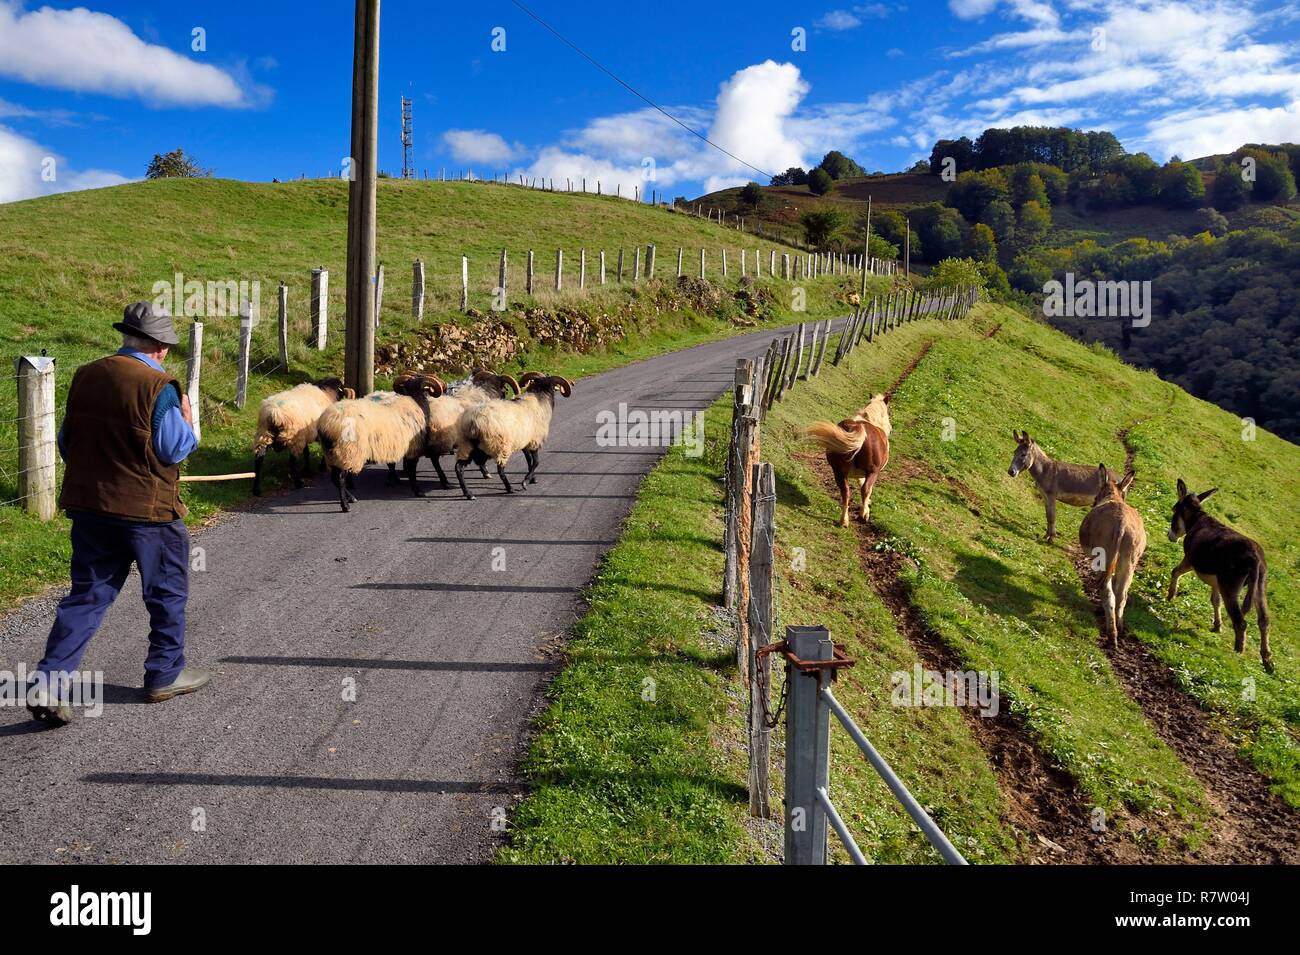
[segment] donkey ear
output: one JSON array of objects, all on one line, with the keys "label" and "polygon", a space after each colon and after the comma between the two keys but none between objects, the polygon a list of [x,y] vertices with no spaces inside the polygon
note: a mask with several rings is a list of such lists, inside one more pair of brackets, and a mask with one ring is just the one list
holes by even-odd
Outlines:
[{"label": "donkey ear", "polygon": [[1123,477],[1118,486],[1121,495],[1126,494],[1136,478],[1134,474],[1128,474]]},{"label": "donkey ear", "polygon": [[1179,478],[1176,485],[1177,494],[1179,499],[1186,497],[1188,493],[1188,489],[1183,479]]},{"label": "donkey ear", "polygon": [[1207,497],[1211,495],[1217,491],[1217,487],[1212,487],[1212,488],[1198,494],[1197,497],[1198,501],[1204,501]]}]

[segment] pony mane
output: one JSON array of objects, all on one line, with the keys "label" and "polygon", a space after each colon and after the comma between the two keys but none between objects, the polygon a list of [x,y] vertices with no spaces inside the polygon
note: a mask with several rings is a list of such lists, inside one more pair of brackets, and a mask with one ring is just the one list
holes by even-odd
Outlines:
[{"label": "pony mane", "polygon": [[864,420],[877,427],[887,435],[891,435],[892,427],[884,394],[878,394],[863,408],[859,411],[856,417]]}]

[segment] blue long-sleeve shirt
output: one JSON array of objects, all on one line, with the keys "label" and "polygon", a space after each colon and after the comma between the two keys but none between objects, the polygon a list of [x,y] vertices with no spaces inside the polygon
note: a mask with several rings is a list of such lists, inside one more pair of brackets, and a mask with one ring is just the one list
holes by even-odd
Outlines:
[{"label": "blue long-sleeve shirt", "polygon": [[[152,447],[160,462],[168,466],[178,464],[194,451],[198,444],[192,428],[184,419],[181,409],[181,399],[175,388],[168,387],[163,390],[156,402],[152,415]],[[116,353],[135,358],[157,371],[163,371],[162,366],[147,355],[125,347]],[[65,456],[64,427],[61,426],[58,438],[58,446],[61,456]]]}]

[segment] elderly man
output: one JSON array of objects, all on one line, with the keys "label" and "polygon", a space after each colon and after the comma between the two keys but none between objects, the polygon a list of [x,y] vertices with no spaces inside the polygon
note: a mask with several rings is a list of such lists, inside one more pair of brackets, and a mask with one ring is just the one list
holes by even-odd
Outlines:
[{"label": "elderly man", "polygon": [[208,682],[210,673],[185,667],[184,635],[190,549],[178,487],[179,465],[197,446],[189,402],[178,381],[164,371],[162,363],[178,340],[169,315],[142,301],[125,307],[123,320],[112,326],[123,335],[123,347],[114,355],[79,367],[72,380],[57,445],[67,465],[59,502],[72,521],[71,591],[61,602],[38,669],[45,685],[29,694],[28,708],[35,719],[63,726],[72,716],[65,691],[103,617],[122,589],[133,562],[139,567],[143,598],[152,622],[144,678],[145,696],[154,703],[197,690]]}]

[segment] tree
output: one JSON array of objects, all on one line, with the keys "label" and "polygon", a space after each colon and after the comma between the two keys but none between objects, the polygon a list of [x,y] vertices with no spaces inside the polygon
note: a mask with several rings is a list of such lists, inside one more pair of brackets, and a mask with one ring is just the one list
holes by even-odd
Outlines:
[{"label": "tree", "polygon": [[1052,222],[1050,211],[1031,199],[1020,207],[1016,223],[1016,243],[1022,248],[1027,248],[1035,245],[1042,241],[1050,230]]},{"label": "tree", "polygon": [[808,180],[808,175],[802,167],[790,167],[782,173],[773,176],[770,183],[771,186],[794,186],[807,184]]},{"label": "tree", "polygon": [[802,214],[799,221],[804,230],[807,243],[817,250],[826,250],[835,235],[844,225],[846,218],[844,214],[834,209],[809,210]]},{"label": "tree", "polygon": [[922,159],[915,162],[907,171],[912,174],[928,174],[930,171],[930,163],[926,160]]},{"label": "tree", "polygon": [[213,170],[201,168],[193,157],[186,154],[181,147],[164,155],[156,154],[148,165],[145,176],[148,179],[173,178],[195,178],[210,177]]},{"label": "tree", "polygon": [[1231,211],[1241,207],[1251,198],[1251,183],[1247,181],[1243,175],[1244,169],[1230,159],[1221,164],[1216,171],[1215,177],[1209,192],[1209,200],[1216,210]]},{"label": "tree", "polygon": [[1131,201],[1137,203],[1153,203],[1159,199],[1160,185],[1160,167],[1145,152],[1121,157],[1108,166],[1107,171],[1123,177],[1127,180],[1131,188]]},{"label": "tree", "polygon": [[963,253],[970,258],[980,262],[996,262],[997,254],[996,240],[992,228],[982,223],[977,223],[970,229],[962,246]]},{"label": "tree", "polygon": [[743,187],[740,193],[740,200],[749,205],[752,209],[757,210],[761,204],[763,199],[763,194],[761,186],[757,183],[752,181]]},{"label": "tree", "polygon": [[1205,195],[1204,182],[1199,172],[1193,165],[1171,160],[1160,172],[1160,200],[1162,204],[1174,208],[1194,208],[1200,205]]},{"label": "tree", "polygon": [[810,191],[815,195],[821,196],[829,192],[833,184],[832,178],[823,168],[817,167],[808,175],[808,186]]},{"label": "tree", "polygon": [[955,210],[933,203],[911,211],[911,222],[920,242],[920,249],[914,244],[912,250],[913,258],[921,255],[921,249],[926,260],[936,262],[941,259],[956,255],[960,252],[963,221]]},{"label": "tree", "polygon": [[945,170],[945,159],[950,157],[953,161],[951,165],[955,174],[975,169],[973,143],[968,137],[962,137],[956,140],[939,140],[932,149],[929,161],[929,170],[932,174],[941,175]]},{"label": "tree", "polygon": [[1016,215],[1010,203],[1004,199],[997,199],[987,205],[979,216],[979,221],[990,227],[998,241],[1005,244],[1010,244],[1015,238],[1016,228]]},{"label": "tree", "polygon": [[835,180],[846,178],[866,176],[866,171],[854,161],[839,151],[830,151],[824,157],[818,167],[826,171]]},{"label": "tree", "polygon": [[986,283],[986,278],[978,262],[968,258],[947,258],[936,264],[929,274],[927,284],[930,289],[949,289],[974,286],[983,289]]},{"label": "tree", "polygon": [[1010,188],[1005,174],[999,169],[984,170],[960,173],[948,192],[945,201],[947,205],[957,209],[967,221],[975,221],[988,204],[996,200],[1010,200]]},{"label": "tree", "polygon": [[1285,153],[1273,153],[1260,149],[1248,149],[1243,151],[1243,158],[1248,157],[1254,160],[1255,170],[1255,180],[1252,192],[1256,201],[1290,200],[1296,193],[1296,182],[1292,173]]},{"label": "tree", "polygon": [[1012,194],[1012,200],[1014,204],[1021,205],[1029,201],[1034,201],[1045,207],[1050,205],[1046,186],[1043,180],[1029,164],[1023,164],[1014,167],[1011,178]]}]

